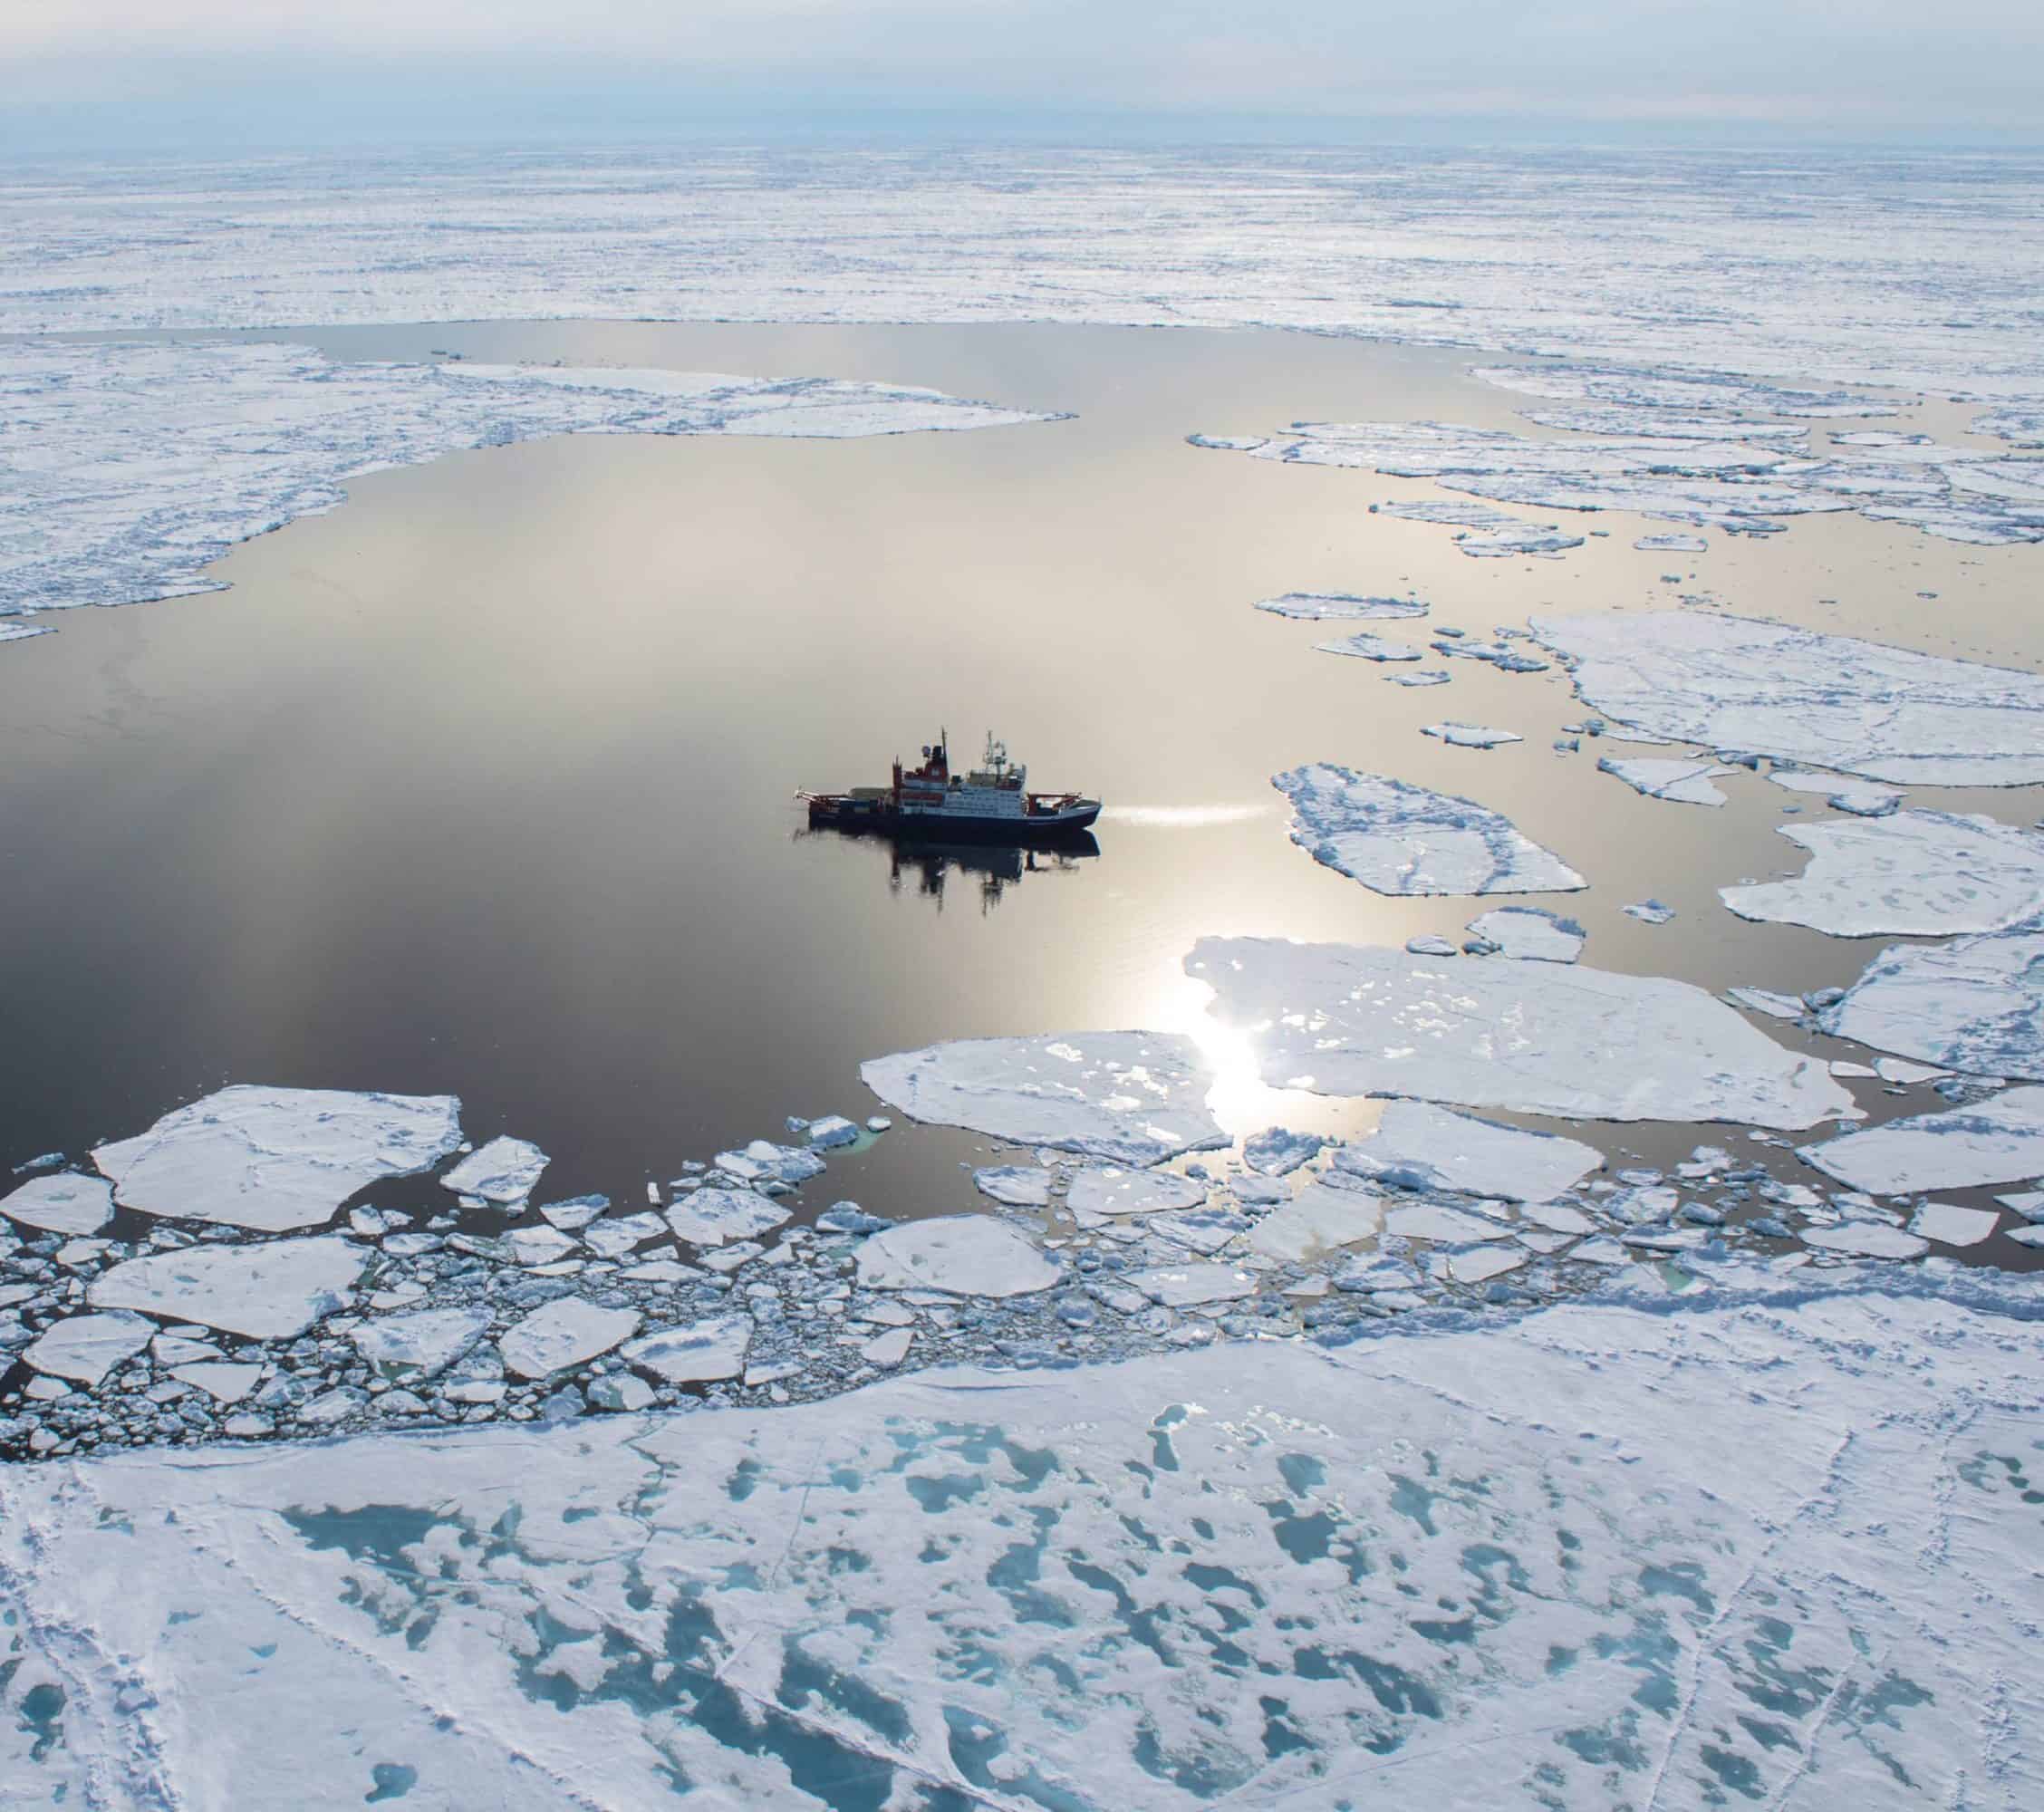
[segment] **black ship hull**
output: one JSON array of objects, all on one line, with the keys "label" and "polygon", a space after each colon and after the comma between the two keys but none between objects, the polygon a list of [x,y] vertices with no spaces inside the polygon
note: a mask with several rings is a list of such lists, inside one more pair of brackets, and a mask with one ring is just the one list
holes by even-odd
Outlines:
[{"label": "black ship hull", "polygon": [[815,826],[887,837],[901,843],[960,843],[1017,847],[1047,847],[1085,838],[1101,812],[1100,801],[1076,800],[1069,808],[1028,815],[977,817],[960,814],[900,812],[886,796],[875,799],[843,795],[813,795],[807,800],[809,824]]}]

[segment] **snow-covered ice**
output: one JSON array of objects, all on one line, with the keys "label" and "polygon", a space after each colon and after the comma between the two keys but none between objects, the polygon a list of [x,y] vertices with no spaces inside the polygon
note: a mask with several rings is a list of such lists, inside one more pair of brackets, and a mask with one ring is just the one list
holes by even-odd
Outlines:
[{"label": "snow-covered ice", "polygon": [[433,1376],[460,1358],[487,1333],[492,1318],[487,1309],[449,1307],[427,1309],[365,1320],[349,1330],[349,1337],[367,1363],[387,1377],[411,1379]]},{"label": "snow-covered ice", "polygon": [[1382,1225],[1384,1202],[1374,1190],[1334,1186],[1316,1180],[1258,1221],[1248,1238],[1251,1250],[1292,1265],[1315,1262],[1341,1248],[1376,1236]]},{"label": "snow-covered ice", "polygon": [[676,1236],[699,1247],[717,1248],[728,1241],[744,1240],[777,1229],[792,1218],[792,1210],[780,1206],[776,1200],[751,1189],[709,1185],[682,1195],[664,1211],[667,1223]]},{"label": "snow-covered ice", "polygon": [[1523,737],[1516,732],[1464,722],[1451,720],[1422,727],[1422,733],[1452,746],[1484,749],[1524,740]]},{"label": "snow-covered ice", "polygon": [[1203,1102],[1212,1079],[1208,1063],[1193,1042],[1181,1034],[1110,1030],[1023,1037],[958,1040],[866,1061],[860,1076],[875,1095],[920,1122],[960,1126],[1024,1145],[1085,1153],[1111,1162],[1147,1166],[1188,1151],[1211,1148],[1228,1142]]},{"label": "snow-covered ice", "polygon": [[1423,618],[1430,607],[1417,599],[1357,595],[1346,593],[1291,592],[1257,603],[1258,610],[1292,619],[1309,621],[1338,621]]},{"label": "snow-covered ice", "polygon": [[541,1379],[583,1364],[616,1347],[636,1331],[641,1319],[636,1309],[608,1307],[572,1294],[544,1304],[508,1328],[497,1344],[505,1367],[519,1377]]},{"label": "snow-covered ice", "polygon": [[109,1372],[145,1347],[156,1332],[155,1325],[140,1315],[123,1311],[72,1315],[54,1323],[20,1355],[35,1372],[88,1385],[98,1385]]},{"label": "snow-covered ice", "polygon": [[507,1136],[498,1136],[470,1153],[440,1178],[441,1186],[458,1194],[476,1196],[505,1207],[524,1201],[529,1196],[548,1161],[546,1154],[531,1142]]},{"label": "snow-covered ice", "polygon": [[1807,1227],[1799,1234],[1804,1243],[1826,1251],[1858,1257],[1903,1261],[1921,1257],[1928,1250],[1928,1241],[1915,1233],[1883,1223],[1848,1222],[1834,1227]]},{"label": "snow-covered ice", "polygon": [[1071,1213],[1084,1225],[1105,1217],[1139,1216],[1192,1208],[1206,1200],[1207,1186],[1196,1179],[1162,1171],[1130,1171],[1111,1167],[1087,1167],[1073,1173],[1065,1199]]},{"label": "snow-covered ice", "polygon": [[2044,1081],[2044,929],[2020,929],[1962,938],[1947,945],[1898,945],[1880,952],[1842,998],[1821,1008],[1817,1023],[1828,1033],[1944,1068],[1979,1075]]},{"label": "snow-covered ice", "polygon": [[859,1248],[856,1263],[859,1283],[871,1288],[940,1290],[952,1295],[1001,1298],[1036,1293],[1057,1282],[1059,1270],[1027,1239],[1009,1226],[978,1214],[927,1219],[892,1227],[866,1239]]},{"label": "snow-covered ice", "polygon": [[256,1339],[293,1338],[341,1306],[370,1260],[370,1249],[337,1236],[318,1236],[243,1246],[202,1246],[129,1259],[101,1273],[88,1288],[88,1299],[95,1307],[130,1309]]},{"label": "snow-covered ice", "polygon": [[165,1115],[141,1135],[96,1148],[92,1156],[122,1206],[157,1216],[198,1219],[267,1232],[286,1231],[326,1222],[347,1198],[373,1181],[428,1171],[456,1148],[460,1137],[458,1098],[244,1085],[230,1086]]},{"label": "snow-covered ice", "polygon": [[1273,785],[1290,798],[1293,812],[1292,840],[1321,863],[1387,895],[1515,893],[1580,890],[1588,883],[1557,857],[1525,836],[1503,816],[1472,801],[1395,780],[1321,762],[1274,776]]},{"label": "snow-covered ice", "polygon": [[710,1382],[739,1376],[745,1369],[746,1357],[755,1327],[747,1316],[733,1315],[655,1329],[624,1342],[619,1354],[631,1365],[651,1373],[669,1384]]},{"label": "snow-covered ice", "polygon": [[1469,922],[1466,930],[1498,948],[1498,953],[1509,959],[1573,963],[1578,959],[1586,937],[1579,923],[1538,908],[1509,907],[1490,910]]},{"label": "snow-covered ice", "polygon": [[2044,781],[2044,676],[1718,612],[1663,612],[1532,617],[1536,638],[1565,658],[1582,699],[1622,723],[1657,736],[1751,752],[1891,782],[1943,786],[2018,786]]},{"label": "snow-covered ice", "polygon": [[1316,651],[1382,663],[1420,662],[1426,658],[1423,651],[1369,631],[1359,631],[1338,639],[1315,643]]},{"label": "snow-covered ice", "polygon": [[1596,764],[1599,771],[1612,775],[1645,796],[1661,800],[1714,807],[1725,805],[1727,796],[1712,782],[1731,771],[1728,767],[1711,761],[1601,757]]},{"label": "snow-covered ice", "polygon": [[981,1193],[1007,1206],[1031,1208],[1047,1207],[1056,1178],[1054,1171],[1036,1166],[996,1166],[977,1168],[973,1173],[974,1187]]},{"label": "snow-covered ice", "polygon": [[2044,836],[1982,815],[1911,810],[1870,819],[1827,820],[1777,827],[1779,834],[1812,854],[1804,873],[1788,880],[1721,888],[1720,896],[1731,911],[1745,919],[1803,925],[1835,936],[1855,937],[1883,933],[1943,934],[2000,930],[2044,914]]},{"label": "snow-covered ice", "polygon": [[113,1215],[111,1186],[101,1179],[72,1173],[57,1173],[34,1178],[0,1200],[0,1213],[21,1225],[40,1230],[76,1237],[95,1234]]},{"label": "snow-covered ice", "polygon": [[1887,1123],[1800,1150],[1803,1160],[1850,1188],[1877,1195],[2011,1182],[2044,1172],[2044,1085],[2012,1088],[1980,1104]]},{"label": "snow-covered ice", "polygon": [[1281,1127],[1271,1127],[1250,1136],[1244,1142],[1243,1160],[1250,1171],[1268,1176],[1284,1176],[1310,1161],[1329,1142],[1321,1134],[1297,1132]]},{"label": "snow-covered ice", "polygon": [[1445,1244],[1476,1243],[1509,1239],[1513,1228],[1507,1222],[1490,1219],[1453,1204],[1422,1200],[1393,1206],[1386,1216],[1386,1229],[1397,1237]]},{"label": "snow-covered ice", "polygon": [[1328,1094],[1382,1094],[1567,1117],[1732,1122],[1790,1131],[1858,1111],[1819,1061],[1784,1050],[1724,1003],[1684,981],[1617,974],[1576,965],[1443,960],[1377,947],[1207,938],[1186,959],[1187,972],[1215,988],[1211,1010],[1225,1023],[1252,1029],[1265,1081]]},{"label": "snow-covered ice", "polygon": [[1880,817],[1896,809],[1904,795],[1898,791],[1844,776],[1777,766],[1769,769],[1766,777],[1771,784],[1795,793],[1820,795],[1834,809],[1856,816]]},{"label": "snow-covered ice", "polygon": [[1620,907],[1620,911],[1640,922],[1654,926],[1664,924],[1672,920],[1677,916],[1673,909],[1655,899],[1650,898],[1642,901],[1627,903]]},{"label": "snow-covered ice", "polygon": [[1183,1264],[1157,1267],[1127,1274],[1126,1283],[1161,1306],[1180,1308],[1241,1299],[1256,1294],[1257,1285],[1253,1274],[1219,1261],[1195,1261]]},{"label": "snow-covered ice", "polygon": [[1567,1138],[1487,1121],[1425,1103],[1394,1100],[1384,1107],[1377,1130],[1367,1139],[1338,1148],[1332,1161],[1337,1169],[1408,1189],[1440,1190],[1522,1201],[1547,1201],[1567,1192],[1604,1164],[1603,1155],[1593,1147]]},{"label": "snow-covered ice", "polygon": [[1958,1248],[1972,1247],[1992,1235],[2000,1217],[1994,1210],[1949,1203],[1926,1202],[1919,1208],[1908,1224],[1908,1231],[1937,1243]]}]

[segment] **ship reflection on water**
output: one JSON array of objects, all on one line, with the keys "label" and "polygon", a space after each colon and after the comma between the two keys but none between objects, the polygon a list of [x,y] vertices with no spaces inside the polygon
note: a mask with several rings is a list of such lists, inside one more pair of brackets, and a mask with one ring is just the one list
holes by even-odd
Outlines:
[{"label": "ship reflection on water", "polygon": [[921,839],[898,841],[881,835],[820,827],[795,833],[801,838],[827,839],[883,851],[888,858],[890,892],[932,901],[940,911],[945,907],[948,883],[954,872],[977,890],[981,913],[998,905],[1006,891],[1029,877],[1074,873],[1100,853],[1099,843],[1090,832],[1075,832],[1050,843],[1034,842],[1026,846],[985,843],[950,843]]}]

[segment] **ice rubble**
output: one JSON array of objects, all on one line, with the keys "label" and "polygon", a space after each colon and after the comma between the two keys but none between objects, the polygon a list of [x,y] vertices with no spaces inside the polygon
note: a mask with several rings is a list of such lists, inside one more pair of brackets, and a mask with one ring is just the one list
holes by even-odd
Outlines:
[{"label": "ice rubble", "polygon": [[1255,1029],[1261,1075],[1269,1085],[1331,1094],[1385,1094],[1447,1104],[1582,1118],[1731,1122],[1789,1131],[1858,1112],[1820,1062],[1783,1050],[1728,1006],[1687,983],[1559,964],[1443,960],[1383,948],[1209,937],[1197,944],[1184,967],[1216,990],[1211,1008],[1225,1022]]},{"label": "ice rubble", "polygon": [[0,362],[9,398],[0,437],[0,617],[63,606],[122,603],[218,588],[204,569],[234,544],[341,504],[349,480],[381,467],[422,463],[457,451],[570,432],[833,437],[1018,424],[1055,418],[952,399],[924,389],[812,379],[775,380],[654,370],[530,367],[471,363],[342,363],[304,345],[116,342],[92,346],[13,344]]},{"label": "ice rubble", "polygon": [[136,1258],[116,1265],[95,1278],[86,1295],[93,1307],[136,1310],[257,1339],[293,1337],[337,1307],[370,1262],[370,1250],[352,1241],[332,1235],[239,1246],[197,1247]]},{"label": "ice rubble", "polygon": [[152,1215],[203,1220],[262,1231],[286,1231],[326,1222],[348,1197],[374,1181],[427,1171],[454,1150],[460,1137],[458,1098],[242,1085],[231,1086],[165,1115],[141,1135],[96,1148],[92,1156],[122,1206]]},{"label": "ice rubble", "polygon": [[1417,599],[1357,595],[1345,593],[1290,592],[1256,603],[1257,610],[1293,619],[1310,621],[1410,619],[1427,616],[1430,606]]},{"label": "ice rubble", "polygon": [[1892,782],[1944,786],[2018,786],[2044,781],[2044,677],[1722,613],[1673,612],[1532,617],[1536,639],[1565,657],[1581,697],[1602,712],[1652,735],[1772,757]]},{"label": "ice rubble", "polygon": [[1482,942],[1496,947],[1497,953],[1509,959],[1573,963],[1577,959],[1586,939],[1581,925],[1538,908],[1509,907],[1491,910],[1470,920],[1465,929]]},{"label": "ice rubble", "polygon": [[1869,820],[1830,820],[1778,826],[1779,834],[1812,853],[1804,873],[1790,880],[1721,888],[1720,896],[1731,911],[1745,919],[1802,925],[1836,936],[1855,937],[1883,933],[1945,934],[2000,930],[2044,914],[2044,836],[1981,815],[1912,810]]},{"label": "ice rubble", "polygon": [[2026,928],[1962,938],[1944,946],[1896,946],[1880,952],[1844,996],[1819,1009],[1818,1023],[1824,1031],[1882,1050],[1971,1074],[2044,1081],[2044,928]]},{"label": "ice rubble", "polygon": [[873,1235],[861,1245],[857,1257],[857,1274],[862,1284],[873,1288],[939,1290],[958,1295],[1002,1298],[1043,1291],[1057,1280],[1058,1270],[1023,1236],[998,1221],[972,1214],[911,1221]]},{"label": "ice rubble", "polygon": [[506,1208],[525,1201],[548,1162],[546,1154],[529,1142],[500,1135],[469,1154],[439,1179],[443,1187],[458,1194],[478,1197]]},{"label": "ice rubble", "polygon": [[1490,1122],[1421,1102],[1395,1100],[1385,1106],[1376,1132],[1366,1140],[1338,1148],[1333,1161],[1335,1170],[1413,1190],[1431,1190],[1522,1201],[1546,1202],[1568,1191],[1604,1164],[1603,1155],[1591,1146],[1560,1136]]},{"label": "ice rubble", "polygon": [[1649,798],[1714,807],[1725,805],[1727,796],[1712,782],[1732,770],[1720,764],[1705,760],[1633,759],[1601,757],[1596,764],[1599,771],[1612,775]]},{"label": "ice rubble", "polygon": [[1803,1159],[1827,1175],[1856,1190],[1877,1195],[2010,1182],[2044,1173],[2044,1086],[2012,1088],[1975,1105],[1890,1122],[1800,1150]]},{"label": "ice rubble", "polygon": [[1519,733],[1461,721],[1450,720],[1422,727],[1422,733],[1452,746],[1480,749],[1486,749],[1524,740]]},{"label": "ice rubble", "polygon": [[1181,1153],[1227,1142],[1203,1103],[1212,1075],[1196,1044],[1181,1034],[1112,1030],[1027,1037],[958,1040],[867,1061],[861,1067],[862,1080],[882,1100],[920,1122],[960,1126],[1022,1144],[1084,1153],[1107,1161],[1145,1166]]},{"label": "ice rubble", "polygon": [[1293,810],[1292,840],[1321,863],[1387,895],[1518,893],[1579,890],[1588,885],[1582,876],[1517,830],[1507,819],[1475,802],[1322,762],[1275,776],[1272,785],[1289,797]]},{"label": "ice rubble", "polygon": [[1377,634],[1364,631],[1315,644],[1316,651],[1386,664],[1418,662],[1426,659],[1422,651]]},{"label": "ice rubble", "polygon": [[111,1186],[101,1179],[71,1173],[58,1173],[31,1179],[0,1200],[0,1214],[27,1228],[76,1237],[89,1236],[97,1232],[113,1215]]}]

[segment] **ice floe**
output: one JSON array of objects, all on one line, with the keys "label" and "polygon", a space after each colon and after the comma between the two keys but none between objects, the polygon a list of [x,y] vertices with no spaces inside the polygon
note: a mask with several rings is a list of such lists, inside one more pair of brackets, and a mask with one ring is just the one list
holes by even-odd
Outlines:
[{"label": "ice floe", "polygon": [[450,1190],[507,1207],[521,1203],[529,1196],[548,1161],[546,1154],[529,1142],[500,1135],[470,1153],[440,1178],[441,1186]]},{"label": "ice floe", "polygon": [[1187,973],[1214,988],[1216,1017],[1254,1033],[1260,1073],[1269,1085],[1331,1094],[1386,1094],[1460,1105],[1595,1119],[1732,1122],[1790,1131],[1858,1111],[1819,1061],[1783,1050],[1727,1005],[1684,981],[1611,973],[1574,964],[1449,961],[1376,947],[1206,938],[1186,959]]},{"label": "ice floe", "polygon": [[1673,533],[1644,535],[1634,540],[1634,546],[1636,551],[1656,552],[1702,553],[1708,550],[1709,544],[1704,537]]},{"label": "ice floe", "polygon": [[1509,907],[1491,910],[1470,920],[1464,929],[1484,943],[1494,946],[1498,954],[1510,959],[1572,963],[1578,959],[1586,937],[1579,923],[1538,908]]},{"label": "ice floe", "polygon": [[1802,925],[1836,936],[1856,937],[1882,933],[1943,934],[2001,930],[2044,913],[2044,836],[1980,815],[1913,810],[1866,821],[1831,820],[1779,826],[1779,834],[1811,853],[1805,872],[1789,880],[1721,888],[1719,894],[1729,910],[1745,919]]},{"label": "ice floe", "polygon": [[1273,785],[1290,798],[1293,811],[1292,840],[1318,862],[1385,895],[1468,895],[1573,891],[1587,886],[1584,878],[1548,851],[1524,836],[1505,817],[1474,802],[1390,778],[1323,763],[1297,768],[1273,777]]},{"label": "ice floe", "polygon": [[1227,1142],[1204,1104],[1212,1073],[1195,1043],[1180,1034],[1112,1031],[955,1041],[870,1060],[861,1065],[861,1079],[882,1100],[920,1122],[960,1126],[1020,1144],[1085,1153],[1108,1161],[1146,1166],[1191,1150],[1213,1148]]},{"label": "ice floe", "polygon": [[1421,1102],[1394,1100],[1385,1106],[1375,1132],[1366,1140],[1340,1147],[1332,1161],[1335,1169],[1403,1189],[1439,1190],[1520,1201],[1547,1201],[1564,1194],[1605,1164],[1596,1148],[1561,1136],[1490,1122]]},{"label": "ice floe", "polygon": [[1533,617],[1535,636],[1567,660],[1580,696],[1610,717],[1653,735],[1769,756],[1891,782],[1945,786],[2017,786],[2044,781],[2044,677],[1756,620],[1717,613],[1673,612]]},{"label": "ice floe", "polygon": [[890,1289],[930,1289],[962,1296],[1004,1298],[1042,1291],[1056,1282],[1060,1272],[1027,1239],[1001,1222],[973,1215],[932,1218],[892,1227],[866,1239],[859,1248],[856,1264],[859,1281],[868,1287]]},{"label": "ice floe", "polygon": [[1258,602],[1256,610],[1297,620],[1317,621],[1407,619],[1424,617],[1430,606],[1417,599],[1357,595],[1345,593],[1293,592]]},{"label": "ice floe", "polygon": [[1895,946],[1879,953],[1851,988],[1819,1009],[1818,1023],[1827,1032],[1885,1051],[1974,1075],[2044,1081],[2044,929],[2025,928],[1964,938],[1943,946]]},{"label": "ice floe", "polygon": [[155,1333],[155,1325],[139,1314],[118,1311],[72,1316],[59,1321],[25,1350],[22,1356],[36,1372],[88,1385],[97,1385],[110,1371],[146,1346]]},{"label": "ice floe", "polygon": [[1371,632],[1361,631],[1335,640],[1315,643],[1316,651],[1381,663],[1419,662],[1426,659],[1422,651]]},{"label": "ice floe", "polygon": [[1195,1207],[1206,1200],[1207,1186],[1196,1179],[1170,1172],[1088,1167],[1074,1173],[1067,1190],[1066,1206],[1082,1225],[1104,1218],[1151,1214]]},{"label": "ice floe", "polygon": [[344,363],[310,347],[265,343],[132,343],[13,345],[5,355],[8,405],[0,438],[0,616],[72,605],[118,604],[219,588],[204,569],[236,543],[339,506],[349,480],[381,467],[421,463],[457,451],[570,432],[837,437],[1038,422],[1043,415],[963,401],[928,390],[810,378],[780,381],[652,370],[531,367],[469,362]]},{"label": "ice floe", "polygon": [[34,1178],[0,1200],[0,1214],[24,1227],[75,1237],[94,1234],[113,1216],[111,1186],[101,1179],[65,1172]]},{"label": "ice floe", "polygon": [[1927,1202],[1919,1208],[1909,1222],[1907,1230],[1936,1243],[1961,1248],[1971,1247],[1982,1241],[1992,1235],[2000,1217],[1994,1210],[1949,1203]]},{"label": "ice floe", "polygon": [[1727,796],[1712,782],[1731,770],[1711,761],[1601,757],[1596,764],[1599,770],[1620,779],[1637,792],[1651,798],[1713,807],[1724,805]]},{"label": "ice floe", "polygon": [[1835,1227],[1812,1227],[1804,1229],[1800,1236],[1805,1244],[1827,1251],[1859,1257],[1889,1259],[1909,1259],[1920,1257],[1928,1249],[1928,1240],[1913,1233],[1886,1224],[1872,1222],[1849,1222]]},{"label": "ice floe", "polygon": [[777,1229],[792,1218],[792,1210],[779,1206],[776,1200],[751,1189],[707,1185],[680,1199],[665,1210],[666,1223],[678,1237],[700,1247],[716,1248],[728,1241],[744,1240]]},{"label": "ice floe", "polygon": [[2044,1171],[2044,1086],[2012,1088],[1978,1104],[1887,1123],[1800,1150],[1803,1160],[1851,1188],[1876,1195],[2001,1183],[2030,1178]]},{"label": "ice floe", "polygon": [[156,1216],[198,1219],[263,1231],[285,1231],[324,1223],[352,1193],[381,1179],[414,1174],[430,1168],[452,1151],[460,1138],[458,1098],[235,1085],[174,1111],[137,1137],[98,1147],[92,1155],[121,1206]]},{"label": "ice floe", "polygon": [[1054,1171],[1036,1166],[997,1166],[978,1168],[973,1171],[973,1184],[979,1192],[1006,1206],[1030,1208],[1047,1207],[1056,1178]]},{"label": "ice floe", "polygon": [[340,1306],[369,1262],[369,1249],[353,1241],[332,1235],[238,1246],[202,1246],[136,1258],[116,1265],[95,1278],[86,1295],[94,1307],[129,1309],[264,1340],[294,1337]]},{"label": "ice floe", "polygon": [[370,1319],[351,1329],[348,1335],[365,1361],[387,1377],[427,1377],[441,1372],[468,1351],[487,1333],[492,1320],[487,1311],[465,1307],[424,1310]]},{"label": "ice floe", "polygon": [[572,1294],[544,1304],[516,1323],[497,1343],[505,1368],[523,1378],[543,1379],[580,1364],[619,1345],[637,1330],[642,1317],[631,1308],[605,1306]]},{"label": "ice floe", "polygon": [[699,1322],[655,1329],[623,1343],[619,1353],[626,1363],[670,1384],[712,1382],[741,1375],[755,1326],[747,1316],[733,1315],[709,1318]]},{"label": "ice floe", "polygon": [[1900,792],[1843,777],[1798,769],[1772,767],[1766,776],[1769,782],[1788,791],[1822,795],[1832,808],[1858,817],[1879,817],[1896,810],[1903,796]]},{"label": "ice floe", "polygon": [[1329,1142],[1323,1135],[1298,1132],[1273,1126],[1249,1137],[1243,1142],[1244,1161],[1252,1171],[1269,1176],[1287,1175],[1311,1161]]},{"label": "ice floe", "polygon": [[1483,749],[1522,741],[1524,737],[1518,733],[1470,723],[1450,720],[1422,727],[1422,733],[1452,746]]}]

